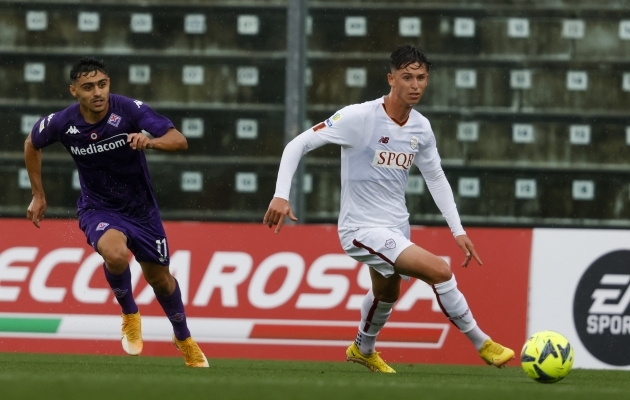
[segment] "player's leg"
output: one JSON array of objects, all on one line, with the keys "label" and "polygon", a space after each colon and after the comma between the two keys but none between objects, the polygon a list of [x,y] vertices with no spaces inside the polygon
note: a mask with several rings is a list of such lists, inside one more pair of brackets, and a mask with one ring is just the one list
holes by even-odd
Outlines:
[{"label": "player's leg", "polygon": [[458,329],[468,337],[486,363],[500,367],[514,357],[514,352],[492,341],[489,336],[480,329],[475,320],[464,296],[458,289],[456,279],[445,260],[436,256],[415,244],[405,249],[395,261],[395,270],[399,273],[420,279],[432,286],[443,312]]},{"label": "player's leg", "polygon": [[346,350],[347,360],[361,363],[373,371],[392,373],[396,372],[384,362],[375,350],[376,338],[390,316],[392,309],[400,294],[400,284],[401,276],[395,273],[393,261],[411,243],[403,231],[399,229],[379,228],[363,228],[339,232],[343,248],[347,254],[356,260],[368,264],[373,288],[366,295],[361,306],[361,319],[355,342]]},{"label": "player's leg", "polygon": [[161,305],[166,315],[172,324],[175,337],[179,340],[186,340],[191,335],[187,325],[185,311],[178,282],[171,274],[167,266],[146,262],[140,262],[145,279],[153,289],[159,304]]},{"label": "player's leg", "polygon": [[395,370],[386,364],[375,350],[377,336],[389,318],[393,307],[399,296],[400,292],[400,284],[401,278],[397,273],[386,278],[374,269],[369,268],[372,282],[372,287],[363,300],[361,310],[361,319],[357,335],[355,341],[347,350],[346,355],[348,360],[360,363],[364,365],[372,371],[377,372],[395,373]]},{"label": "player's leg", "polygon": [[173,343],[180,350],[186,361],[186,365],[193,367],[208,367],[207,359],[197,344],[192,338],[187,324],[185,311],[178,282],[171,274],[169,270],[169,248],[162,222],[157,214],[143,220],[127,220],[130,224],[129,233],[129,247],[142,268],[145,279],[153,289],[157,299],[173,327]]},{"label": "player's leg", "polygon": [[127,247],[127,236],[119,230],[111,227],[104,232],[98,241],[96,246],[97,250],[104,260],[104,274],[116,298],[122,309],[122,335],[121,342],[124,350],[131,355],[138,355],[142,352],[143,346],[140,315],[138,308],[133,297],[131,281],[131,274],[128,261],[129,259],[129,251]]},{"label": "player's leg", "polygon": [[112,228],[107,230],[101,237],[97,244],[97,250],[104,260],[104,271],[106,278],[120,305],[124,314],[132,314],[138,312],[138,308],[133,298],[131,283],[131,275],[129,267],[129,251],[127,247],[127,238],[121,231]]},{"label": "player's leg", "polygon": [[129,257],[127,230],[124,223],[116,214],[92,210],[79,213],[79,226],[86,236],[88,243],[104,258],[104,274],[116,298],[122,309],[122,324],[121,343],[124,350],[131,355],[140,355],[143,345],[141,330],[141,321],[137,306],[133,297],[131,282],[131,274],[128,263]]},{"label": "player's leg", "polygon": [[392,309],[400,294],[400,277],[397,273],[386,278],[371,267],[369,270],[372,283],[372,288],[366,295],[363,301],[361,309],[361,320],[355,342],[363,355],[371,355],[375,350],[375,345],[377,336],[387,321],[391,313]]},{"label": "player's leg", "polygon": [[186,322],[186,315],[178,282],[170,273],[168,266],[149,262],[140,262],[145,279],[153,289],[157,299],[173,327],[173,342],[177,348],[181,351],[185,359],[187,366],[194,367],[209,367],[208,362],[205,356],[197,344],[192,338]]}]

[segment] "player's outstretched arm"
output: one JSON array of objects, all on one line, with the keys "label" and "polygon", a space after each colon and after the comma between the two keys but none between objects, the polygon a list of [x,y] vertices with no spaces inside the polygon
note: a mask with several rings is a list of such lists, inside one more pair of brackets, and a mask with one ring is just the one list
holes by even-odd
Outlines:
[{"label": "player's outstretched arm", "polygon": [[474,258],[479,265],[483,265],[482,261],[478,255],[474,246],[472,242],[468,237],[469,236],[465,235],[460,235],[455,237],[457,245],[461,248],[464,253],[466,257],[463,263],[462,262],[462,267],[467,267],[471,259]]},{"label": "player's outstretched arm", "polygon": [[430,170],[421,170],[423,176],[431,194],[435,202],[448,224],[455,238],[457,244],[462,250],[465,256],[462,267],[467,267],[473,257],[481,266],[482,262],[479,257],[472,242],[468,237],[462,226],[455,202],[452,190],[441,167]]},{"label": "player's outstretched arm", "polygon": [[165,151],[175,151],[186,150],[188,147],[187,141],[181,132],[174,128],[170,128],[163,136],[156,138],[150,138],[142,133],[132,133],[128,135],[127,141],[132,149],[140,151],[147,149],[153,149]]},{"label": "player's outstretched arm", "polygon": [[296,221],[298,219],[294,216],[288,201],[293,176],[302,156],[312,150],[327,143],[311,129],[310,129],[295,137],[285,148],[281,160],[276,185],[276,191],[271,201],[268,209],[263,219],[263,223],[271,227],[276,225],[275,233],[278,233],[283,225],[287,214],[291,220]]},{"label": "player's outstretched arm", "polygon": [[39,228],[39,222],[43,219],[47,206],[41,176],[41,159],[42,161],[41,149],[36,148],[31,141],[31,136],[30,133],[25,142],[24,152],[25,162],[31,185],[33,198],[27,210],[27,218],[32,221],[35,226]]},{"label": "player's outstretched arm", "polygon": [[275,233],[279,233],[281,229],[284,224],[285,218],[287,214],[292,221],[297,221],[297,219],[294,215],[288,201],[282,198],[274,197],[270,203],[269,207],[264,217],[263,222],[265,224],[270,228],[276,225]]}]

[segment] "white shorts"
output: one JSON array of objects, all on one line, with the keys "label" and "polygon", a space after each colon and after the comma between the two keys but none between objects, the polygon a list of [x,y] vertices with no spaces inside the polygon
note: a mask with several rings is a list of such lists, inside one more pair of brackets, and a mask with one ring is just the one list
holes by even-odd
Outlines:
[{"label": "white shorts", "polygon": [[[386,278],[390,277],[395,273],[394,268],[394,264],[399,255],[407,248],[413,244],[410,240],[410,226],[407,225],[399,228],[345,228],[339,230],[339,235],[342,247],[349,256],[358,261],[366,264],[377,271]],[[410,278],[402,276],[407,280]]]}]

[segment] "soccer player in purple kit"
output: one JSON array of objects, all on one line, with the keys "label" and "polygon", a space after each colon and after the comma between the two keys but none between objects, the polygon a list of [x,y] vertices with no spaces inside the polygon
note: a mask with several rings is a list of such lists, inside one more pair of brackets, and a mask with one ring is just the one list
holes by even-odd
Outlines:
[{"label": "soccer player in purple kit", "polygon": [[[158,114],[141,101],[110,93],[110,80],[104,63],[88,56],[74,65],[70,73],[70,93],[79,101],[59,112],[51,114],[38,121],[25,141],[25,161],[31,183],[33,198],[26,215],[38,229],[47,207],[41,176],[41,149],[55,142],[60,142],[69,152],[77,165],[81,187],[81,195],[77,201],[79,225],[89,243],[103,258],[105,276],[122,309],[122,347],[129,355],[139,355],[143,348],[140,313],[133,297],[129,264],[129,249],[140,264],[145,278],[152,287],[158,301],[173,326],[173,342],[183,355],[188,367],[208,367],[207,359],[192,337],[188,328],[180,290],[176,279],[170,274],[167,240],[152,187],[144,153],[145,149],[175,151],[187,149],[187,141],[168,118]],[[150,133],[154,138],[149,138],[143,131]]]}]

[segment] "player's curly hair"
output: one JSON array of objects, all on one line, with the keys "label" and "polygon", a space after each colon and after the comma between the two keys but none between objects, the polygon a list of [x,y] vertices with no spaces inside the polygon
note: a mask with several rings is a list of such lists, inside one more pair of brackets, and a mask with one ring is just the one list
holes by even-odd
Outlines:
[{"label": "player's curly hair", "polygon": [[390,55],[390,68],[393,70],[398,70],[406,68],[409,65],[417,62],[421,65],[424,64],[428,73],[431,68],[432,64],[429,60],[425,52],[421,49],[419,49],[409,44],[405,44],[397,47]]},{"label": "player's curly hair", "polygon": [[108,74],[104,62],[93,57],[82,57],[72,68],[70,74],[70,80],[75,81],[81,76],[86,76],[92,73],[102,72],[107,75]]}]

